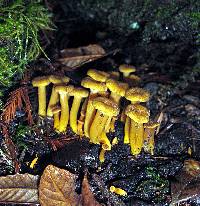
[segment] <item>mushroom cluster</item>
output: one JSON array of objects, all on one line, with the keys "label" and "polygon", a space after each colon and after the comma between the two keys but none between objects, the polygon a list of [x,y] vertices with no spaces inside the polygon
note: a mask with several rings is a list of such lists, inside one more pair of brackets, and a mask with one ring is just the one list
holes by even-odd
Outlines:
[{"label": "mushroom cluster", "polygon": [[[70,80],[67,76],[60,76],[54,75],[37,77],[32,80],[33,87],[38,87],[38,115],[42,118],[54,118],[54,129],[58,132],[62,133],[66,132],[69,126],[73,132],[81,137],[84,136],[89,139],[92,144],[102,144],[102,149],[100,153],[100,161],[104,162],[104,155],[106,151],[111,150],[113,144],[117,144],[117,136],[111,143],[107,136],[107,133],[115,131],[115,121],[120,120],[124,122],[124,144],[130,144],[132,155],[138,155],[144,148],[144,151],[153,154],[154,148],[154,136],[155,130],[159,123],[150,122],[150,111],[144,106],[145,102],[149,101],[150,94],[145,90],[138,87],[139,78],[138,76],[131,74],[137,70],[135,67],[128,65],[120,65],[119,71],[109,72],[100,71],[93,69],[88,70],[87,75],[81,82],[81,87],[76,87],[69,84]],[[46,91],[50,84],[52,88],[49,100],[48,102]],[[69,105],[69,101],[73,103]],[[121,103],[123,101],[123,109]],[[73,101],[69,100],[73,98]]]}]

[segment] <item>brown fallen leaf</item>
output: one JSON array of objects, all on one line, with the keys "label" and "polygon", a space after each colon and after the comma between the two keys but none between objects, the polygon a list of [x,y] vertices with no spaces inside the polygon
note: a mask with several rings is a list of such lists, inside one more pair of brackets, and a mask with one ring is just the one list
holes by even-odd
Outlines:
[{"label": "brown fallen leaf", "polygon": [[83,206],[101,206],[101,204],[100,204],[95,200],[94,195],[93,195],[91,190],[90,187],[88,180],[86,175],[85,174],[82,184],[82,198]]},{"label": "brown fallen leaf", "polygon": [[198,197],[200,197],[200,166],[199,168],[200,163],[196,161],[192,160],[186,160],[184,164],[184,168],[182,170],[176,177],[176,181],[173,181],[171,185],[172,201],[170,205],[173,206],[178,205],[191,199]]},{"label": "brown fallen leaf", "polygon": [[102,57],[106,55],[106,53],[104,49],[100,46],[96,44],[91,44],[93,45],[83,46],[85,47],[72,48],[61,50],[61,58],[57,60],[61,63],[61,64],[66,66],[65,69],[66,70],[70,71],[75,69],[80,66],[86,63],[93,61]]},{"label": "brown fallen leaf", "polygon": [[28,204],[32,203],[36,204],[39,203],[38,196],[38,191],[37,187],[38,181],[38,176],[34,176],[29,174],[17,174],[15,175],[8,175],[4,177],[0,177],[0,203],[16,203],[14,204],[24,203]]},{"label": "brown fallen leaf", "polygon": [[75,191],[75,182],[77,178],[77,176],[73,174],[66,170],[58,168],[52,165],[48,165],[45,169],[41,177],[39,187],[39,199],[41,206],[81,206],[81,198]]}]

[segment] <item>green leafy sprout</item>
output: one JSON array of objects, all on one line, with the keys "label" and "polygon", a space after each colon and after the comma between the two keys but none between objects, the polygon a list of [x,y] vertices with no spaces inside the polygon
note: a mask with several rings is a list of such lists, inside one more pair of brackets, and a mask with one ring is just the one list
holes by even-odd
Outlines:
[{"label": "green leafy sprout", "polygon": [[37,58],[41,52],[45,54],[40,44],[39,39],[39,30],[49,30],[53,28],[53,25],[51,21],[51,15],[46,8],[42,5],[40,0],[31,0],[27,1],[21,0],[16,0],[9,3],[5,3],[5,0],[0,0],[0,84],[6,87],[11,86],[13,82],[13,77],[16,75],[21,75],[25,69],[26,65],[31,61]]}]

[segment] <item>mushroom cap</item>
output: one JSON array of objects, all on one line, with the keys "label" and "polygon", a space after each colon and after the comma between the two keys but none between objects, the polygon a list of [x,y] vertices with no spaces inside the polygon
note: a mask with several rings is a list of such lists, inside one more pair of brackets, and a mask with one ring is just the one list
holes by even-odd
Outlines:
[{"label": "mushroom cap", "polygon": [[32,80],[32,83],[33,87],[46,86],[50,84],[49,76],[39,76],[41,77],[37,77]]},{"label": "mushroom cap", "polygon": [[134,66],[125,64],[123,64],[119,66],[119,71],[123,73],[129,73],[137,71],[136,70],[136,68]]},{"label": "mushroom cap", "polygon": [[120,96],[124,96],[127,88],[128,88],[128,84],[119,82],[113,79],[109,79],[106,81],[106,85],[111,92],[115,93]]},{"label": "mushroom cap", "polygon": [[55,91],[61,94],[69,94],[74,90],[74,86],[73,85],[69,85],[61,84],[63,85],[59,85],[55,86]]},{"label": "mushroom cap", "polygon": [[150,93],[147,91],[141,88],[136,87],[132,87],[134,88],[131,88],[126,91],[125,98],[130,101],[135,102],[146,102],[148,101],[150,97]]},{"label": "mushroom cap", "polygon": [[57,105],[55,105],[52,109],[52,113],[55,114],[60,112],[61,111],[61,107]]},{"label": "mushroom cap", "polygon": [[49,77],[50,82],[52,82],[54,84],[64,83],[68,83],[70,80],[70,78],[66,76],[51,75]]},{"label": "mushroom cap", "polygon": [[93,99],[92,103],[93,105],[96,109],[101,111],[104,115],[111,116],[117,116],[119,114],[120,110],[120,109],[117,103],[116,103],[110,99],[109,99],[105,97],[97,97]]},{"label": "mushroom cap", "polygon": [[81,82],[81,86],[86,87],[84,88],[88,88],[92,90],[99,91],[107,91],[107,88],[105,83],[96,81],[89,77],[84,78]]},{"label": "mushroom cap", "polygon": [[105,73],[107,72],[99,71],[94,69],[90,69],[89,71],[88,69],[87,75],[91,77],[92,78],[97,81],[104,82],[107,80],[110,75],[111,74]]},{"label": "mushroom cap", "polygon": [[149,122],[145,124],[144,123],[144,128],[147,128],[152,129],[157,127],[161,124],[157,122]]},{"label": "mushroom cap", "polygon": [[127,106],[125,110],[125,114],[133,120],[138,123],[147,123],[149,120],[150,113],[148,109],[145,107],[141,105],[137,104],[131,104]]},{"label": "mushroom cap", "polygon": [[71,95],[77,97],[84,98],[88,97],[89,93],[89,91],[80,87],[76,88],[74,88],[74,89],[71,93]]}]

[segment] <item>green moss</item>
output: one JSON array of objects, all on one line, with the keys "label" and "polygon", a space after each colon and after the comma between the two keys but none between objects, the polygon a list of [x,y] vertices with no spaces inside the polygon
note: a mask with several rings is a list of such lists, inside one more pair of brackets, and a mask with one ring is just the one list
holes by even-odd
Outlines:
[{"label": "green moss", "polygon": [[38,34],[40,30],[46,30],[51,29],[52,25],[48,11],[41,5],[40,1],[36,1],[32,0],[27,2],[22,0],[17,0],[12,3],[7,4],[2,0],[0,0],[0,49],[0,84],[4,86],[8,86],[12,84],[12,79],[14,75],[20,75],[24,70],[26,65],[31,61],[36,59],[41,52],[45,53],[44,52],[39,42],[39,38]]},{"label": "green moss", "polygon": [[[143,181],[138,185],[137,192],[142,193],[144,198],[148,199],[154,197],[154,202],[158,202],[157,203],[164,201],[169,193],[169,182],[168,180],[161,177],[156,170],[152,167],[148,167],[147,166],[146,171],[148,178],[147,180]],[[149,196],[151,193],[151,197]]]}]

